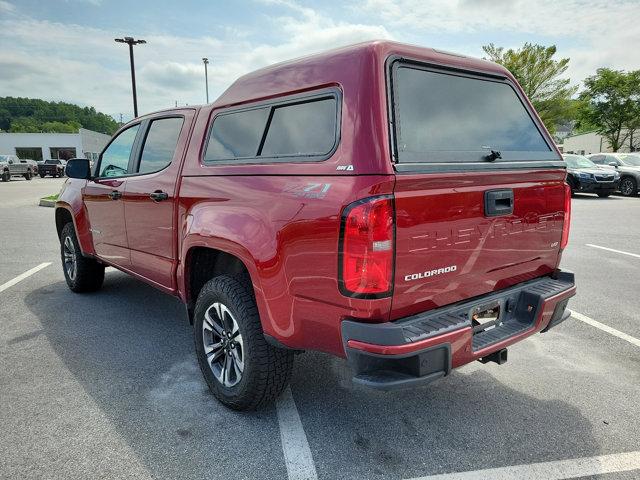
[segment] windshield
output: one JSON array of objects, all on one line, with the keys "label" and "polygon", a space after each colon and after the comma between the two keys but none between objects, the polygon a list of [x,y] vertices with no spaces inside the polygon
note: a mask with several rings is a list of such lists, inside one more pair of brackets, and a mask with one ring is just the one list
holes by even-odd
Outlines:
[{"label": "windshield", "polygon": [[9,160],[9,155],[0,155],[0,162],[5,162]]},{"label": "windshield", "polygon": [[625,165],[632,166],[640,166],[640,155],[632,154],[620,154],[622,155],[618,155],[618,157]]},{"label": "windshield", "polygon": [[569,168],[575,168],[573,169],[584,168],[591,168],[596,166],[592,161],[587,158],[583,156],[577,155],[565,155],[564,158]]}]

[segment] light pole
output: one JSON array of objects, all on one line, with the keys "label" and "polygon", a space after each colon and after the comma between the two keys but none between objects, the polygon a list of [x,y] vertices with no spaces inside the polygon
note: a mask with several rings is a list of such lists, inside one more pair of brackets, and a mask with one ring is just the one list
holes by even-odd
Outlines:
[{"label": "light pole", "polygon": [[206,58],[202,58],[203,64],[204,62],[205,74],[205,80],[206,98],[206,102],[208,105],[209,101],[208,82],[208,66],[209,62],[208,58],[204,57]]},{"label": "light pole", "polygon": [[139,44],[146,44],[147,42],[141,39],[136,41],[133,37],[125,37],[123,38],[116,38],[115,41],[119,43],[126,43],[129,47],[130,62],[132,85],[133,100],[134,112],[134,117],[138,117],[137,100],[136,86],[135,75],[134,59],[133,50],[133,46]]}]

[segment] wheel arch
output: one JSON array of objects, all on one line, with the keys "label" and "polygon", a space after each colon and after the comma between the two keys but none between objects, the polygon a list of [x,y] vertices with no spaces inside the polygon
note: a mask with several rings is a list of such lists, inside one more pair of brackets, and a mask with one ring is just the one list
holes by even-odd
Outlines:
[{"label": "wheel arch", "polygon": [[74,227],[81,251],[83,256],[94,256],[95,252],[88,221],[85,211],[81,208],[75,212],[70,204],[60,200],[56,202],[55,211],[55,221],[57,234],[59,239],[64,225],[70,221],[73,222]]}]

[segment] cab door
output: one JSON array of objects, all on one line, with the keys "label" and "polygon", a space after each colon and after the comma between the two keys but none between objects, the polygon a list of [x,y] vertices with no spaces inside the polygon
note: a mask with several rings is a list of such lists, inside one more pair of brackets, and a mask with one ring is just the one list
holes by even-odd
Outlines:
[{"label": "cab door", "polygon": [[88,181],[83,191],[83,199],[87,212],[95,251],[98,256],[110,264],[128,269],[131,267],[125,224],[123,199],[127,178],[132,171],[133,160],[137,140],[140,129],[140,124],[136,124],[120,132],[108,145],[99,158],[99,163],[96,170],[96,177]]},{"label": "cab door", "polygon": [[132,268],[135,273],[144,277],[153,283],[169,291],[174,291],[176,287],[173,272],[177,256],[176,199],[178,179],[184,151],[188,140],[189,129],[194,113],[191,109],[166,116],[157,117],[144,121],[139,150],[133,173],[127,180],[123,198],[124,212]]}]

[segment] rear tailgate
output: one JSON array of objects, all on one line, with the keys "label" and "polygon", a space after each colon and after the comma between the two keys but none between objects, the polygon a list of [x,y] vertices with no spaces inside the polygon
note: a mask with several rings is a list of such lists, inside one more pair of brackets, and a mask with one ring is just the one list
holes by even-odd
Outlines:
[{"label": "rear tailgate", "polygon": [[[517,172],[504,172],[492,174],[398,175],[395,192],[396,212],[396,264],[392,319],[398,318],[470,298],[507,287],[552,272],[558,261],[559,245],[562,233],[564,196],[564,172],[560,170],[528,170]],[[485,191],[513,189],[513,214],[488,218],[484,213]]]},{"label": "rear tailgate", "polygon": [[551,273],[558,264],[564,215],[566,169],[546,132],[516,86],[507,79],[474,73],[444,71],[428,66],[398,61],[391,68],[392,136],[397,173],[395,190],[396,230],[396,255],[392,319],[396,319],[498,290]]}]

